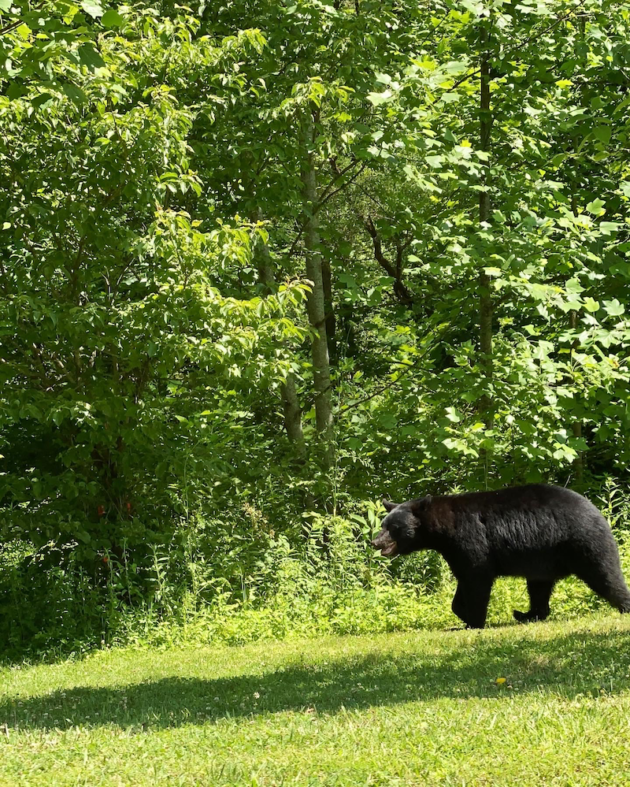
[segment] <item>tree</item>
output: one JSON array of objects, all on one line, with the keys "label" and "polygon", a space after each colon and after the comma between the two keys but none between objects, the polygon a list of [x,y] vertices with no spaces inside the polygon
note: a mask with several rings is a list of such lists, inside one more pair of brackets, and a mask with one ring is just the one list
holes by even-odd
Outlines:
[{"label": "tree", "polygon": [[[243,54],[241,49],[220,50],[205,39],[194,42],[194,19],[183,17],[162,22],[148,12],[131,18],[125,39],[105,38],[100,42],[105,66],[91,73],[70,62],[59,65],[61,81],[68,73],[84,95],[78,104],[62,93],[50,97],[32,112],[32,96],[40,86],[1,106],[0,170],[7,187],[0,196],[0,212],[5,222],[0,236],[3,386],[2,429],[5,459],[1,496],[5,507],[4,534],[40,543],[78,539],[88,557],[103,549],[119,548],[124,541],[142,551],[151,540],[164,541],[196,494],[232,475],[227,456],[237,457],[247,449],[238,438],[259,388],[281,383],[289,368],[289,354],[277,351],[303,335],[288,318],[306,292],[297,281],[262,298],[237,299],[221,292],[221,268],[250,261],[250,230],[233,223],[203,228],[193,212],[202,195],[197,176],[191,169],[189,140],[195,110],[179,105],[168,85],[154,83],[153,70],[170,70],[174,78],[195,61],[198,69],[220,73],[223,66]],[[206,482],[191,487],[187,480],[203,466]]]}]

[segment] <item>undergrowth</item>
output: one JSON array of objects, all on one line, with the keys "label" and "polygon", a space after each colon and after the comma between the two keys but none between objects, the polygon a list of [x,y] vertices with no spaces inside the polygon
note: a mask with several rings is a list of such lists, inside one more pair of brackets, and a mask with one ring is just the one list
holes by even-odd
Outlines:
[{"label": "undergrowth", "polygon": [[[169,549],[151,549],[144,564],[129,563],[125,555],[104,554],[91,569],[79,563],[72,548],[34,551],[26,544],[13,544],[0,552],[0,660],[8,661],[24,659],[50,660],[101,648],[133,643],[160,646],[189,643],[240,645],[255,641],[327,635],[370,634],[408,630],[458,628],[462,625],[449,609],[456,585],[444,561],[431,551],[389,561],[374,554],[368,543],[379,521],[378,509],[372,506],[363,517],[311,517],[304,529],[300,548],[294,545],[284,536],[258,530],[249,542],[242,539],[230,550],[208,549],[213,523],[189,523]],[[570,578],[558,584],[552,598],[552,619],[572,618],[607,605],[578,580]],[[504,579],[495,582],[488,617],[489,626],[512,624],[512,610],[529,608],[524,580]],[[620,546],[624,574],[630,576],[630,540],[624,541],[627,500],[609,485],[608,496],[597,500],[600,508],[610,521]]]}]

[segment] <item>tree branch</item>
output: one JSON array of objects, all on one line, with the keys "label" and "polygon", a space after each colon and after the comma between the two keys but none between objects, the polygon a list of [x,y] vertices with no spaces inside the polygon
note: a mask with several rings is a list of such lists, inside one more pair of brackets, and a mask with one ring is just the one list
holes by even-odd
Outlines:
[{"label": "tree branch", "polygon": [[[547,33],[559,24],[573,16],[580,7],[584,5],[585,0],[580,0],[578,6],[556,20],[545,29],[532,35],[516,46],[511,50],[507,54],[503,59],[511,59],[513,55],[533,41],[539,38]],[[451,91],[470,79],[481,73],[481,68],[478,68],[473,71],[465,75],[454,83],[449,89]],[[432,103],[438,100],[437,98]]]},{"label": "tree branch", "polygon": [[372,240],[375,258],[381,266],[394,280],[394,291],[399,300],[403,303],[408,306],[413,303],[413,296],[402,280],[402,264],[404,249],[398,238],[396,241],[397,249],[397,256],[395,265],[388,260],[383,251],[381,238],[376,228],[370,215],[363,219],[363,221],[365,227]]},{"label": "tree branch", "polygon": [[[11,23],[0,30],[0,36],[4,35],[10,32],[20,26],[23,22],[22,18],[18,18],[16,21]],[[31,8],[31,12],[41,10],[46,4],[46,0],[43,1],[32,9]]]},{"label": "tree branch", "polygon": [[[360,400],[357,401],[340,409],[339,414],[343,414],[372,399],[389,389],[393,387],[402,379],[409,374],[412,370],[417,368],[421,360],[425,358],[431,347],[419,356],[413,363],[405,364],[405,369],[400,373],[396,379],[383,386],[376,391]],[[424,371],[431,374],[437,373],[426,369]],[[433,392],[424,386],[419,385],[429,392]],[[403,365],[400,361],[395,363]]]}]

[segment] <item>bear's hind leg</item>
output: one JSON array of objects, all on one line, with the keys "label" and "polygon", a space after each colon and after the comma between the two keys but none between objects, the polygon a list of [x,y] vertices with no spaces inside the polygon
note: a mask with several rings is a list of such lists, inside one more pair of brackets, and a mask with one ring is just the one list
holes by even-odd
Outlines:
[{"label": "bear's hind leg", "polygon": [[457,589],[452,604],[452,611],[470,628],[484,628],[487,612],[493,581],[493,577],[483,574],[478,574],[459,579]]},{"label": "bear's hind leg", "polygon": [[584,581],[595,593],[603,597],[613,606],[623,613],[630,613],[630,591],[627,586],[620,568],[615,567],[606,569],[599,566],[592,566],[579,572],[578,577]]},{"label": "bear's hind leg", "polygon": [[530,599],[530,610],[526,613],[514,610],[513,614],[515,619],[520,622],[539,621],[543,621],[549,616],[550,612],[549,602],[555,581],[527,580],[527,586]]}]

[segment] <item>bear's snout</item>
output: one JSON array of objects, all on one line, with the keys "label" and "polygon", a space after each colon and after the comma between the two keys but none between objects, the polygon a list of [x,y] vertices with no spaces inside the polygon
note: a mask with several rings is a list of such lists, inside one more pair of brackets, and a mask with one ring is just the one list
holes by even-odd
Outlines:
[{"label": "bear's snout", "polygon": [[384,556],[392,557],[398,554],[398,546],[396,541],[391,536],[388,531],[383,529],[371,543],[373,548],[381,550],[381,554]]}]

